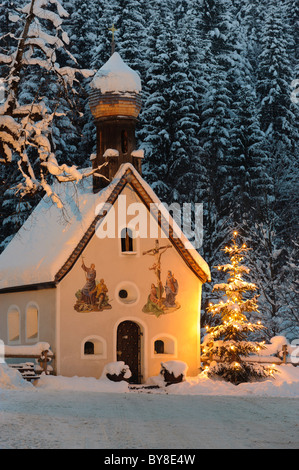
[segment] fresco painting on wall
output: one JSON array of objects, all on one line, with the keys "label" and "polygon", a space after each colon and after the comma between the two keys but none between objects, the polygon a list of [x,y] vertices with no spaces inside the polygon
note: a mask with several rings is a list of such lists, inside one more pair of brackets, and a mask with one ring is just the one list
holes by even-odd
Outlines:
[{"label": "fresco painting on wall", "polygon": [[171,270],[168,271],[164,287],[161,278],[161,256],[173,245],[168,245],[160,247],[157,239],[154,248],[143,253],[143,255],[155,256],[155,262],[149,269],[154,271],[156,278],[156,284],[152,282],[147,301],[142,310],[144,313],[153,314],[158,317],[164,314],[170,313],[180,308],[180,304],[175,300],[178,293],[178,282]]},{"label": "fresco painting on wall", "polygon": [[84,259],[82,256],[82,268],[85,273],[85,283],[82,289],[79,289],[76,294],[77,301],[73,308],[77,311],[82,312],[101,311],[113,308],[109,303],[108,289],[105,283],[104,279],[102,279],[98,282],[96,279],[96,273],[95,264],[91,263],[90,267],[85,266]]}]

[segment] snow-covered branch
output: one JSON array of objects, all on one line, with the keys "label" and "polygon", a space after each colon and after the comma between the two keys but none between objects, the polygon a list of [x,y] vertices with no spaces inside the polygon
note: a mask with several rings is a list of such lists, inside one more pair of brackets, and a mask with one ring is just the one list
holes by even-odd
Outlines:
[{"label": "snow-covered branch", "polygon": [[[73,87],[78,80],[78,74],[86,78],[93,75],[96,71],[90,70],[80,70],[77,66],[77,61],[65,46],[69,43],[69,38],[62,28],[63,18],[70,16],[58,0],[32,0],[16,13],[9,16],[10,21],[22,32],[16,42],[15,47],[11,47],[10,53],[0,54],[0,63],[9,68],[5,78],[6,90],[6,98],[0,108],[0,163],[16,163],[24,182],[16,186],[17,192],[21,195],[31,194],[41,190],[47,194],[58,207],[62,207],[62,202],[52,190],[48,180],[48,176],[56,178],[60,182],[72,181],[77,182],[92,174],[101,178],[99,167],[88,174],[81,173],[74,165],[70,166],[63,162],[57,163],[55,151],[52,141],[53,120],[63,115],[57,111],[58,101],[54,111],[49,110],[45,103],[44,96],[39,96],[39,88],[33,100],[30,104],[19,103],[23,82],[26,78],[26,72],[33,66],[37,66],[55,78],[67,103],[72,105],[67,92],[77,93]],[[64,51],[74,63],[75,67],[58,64],[57,56],[57,50]],[[55,5],[56,12],[52,11]]]},{"label": "snow-covered branch", "polygon": [[60,182],[68,182],[73,181],[78,182],[85,178],[93,175],[101,177],[108,179],[100,174],[100,170],[108,164],[106,163],[102,164],[95,169],[89,170],[85,172],[82,172],[78,170],[77,166],[73,165],[74,166],[69,166],[65,164],[59,165],[54,155],[55,154],[50,154],[50,155],[47,161],[42,163],[41,165],[47,168],[48,172],[54,176]]}]

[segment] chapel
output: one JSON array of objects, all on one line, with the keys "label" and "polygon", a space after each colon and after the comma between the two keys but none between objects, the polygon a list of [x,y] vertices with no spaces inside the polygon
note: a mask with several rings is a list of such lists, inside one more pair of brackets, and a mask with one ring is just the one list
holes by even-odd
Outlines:
[{"label": "chapel", "polygon": [[[63,213],[45,197],[38,205],[20,230],[0,256],[0,338],[8,345],[33,345],[39,342],[48,342],[55,357],[53,362],[54,374],[66,376],[101,377],[106,364],[120,360],[129,366],[132,374],[130,381],[134,383],[144,383],[152,376],[159,374],[161,361],[173,360],[184,361],[188,366],[188,376],[197,376],[200,365],[200,318],[202,285],[211,279],[209,267],[177,225],[142,175],[143,149],[136,149],[135,129],[141,106],[141,80],[138,74],[126,64],[115,50],[109,59],[95,75],[91,83],[89,103],[95,121],[97,137],[97,154],[92,156],[92,167],[100,172],[77,183],[56,184],[55,190],[65,205]],[[81,169],[83,176],[89,169]]]}]

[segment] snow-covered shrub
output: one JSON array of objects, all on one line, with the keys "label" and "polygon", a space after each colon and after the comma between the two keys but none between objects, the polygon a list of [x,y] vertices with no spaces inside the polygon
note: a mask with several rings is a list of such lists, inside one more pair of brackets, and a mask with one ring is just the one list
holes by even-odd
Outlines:
[{"label": "snow-covered shrub", "polygon": [[174,361],[161,362],[161,369],[160,373],[162,376],[166,385],[167,386],[175,383],[179,383],[184,381],[186,377],[186,373],[188,368],[187,364],[185,362],[179,361],[174,360]]},{"label": "snow-covered shrub", "polygon": [[262,364],[247,362],[239,362],[235,361],[230,363],[226,362],[216,363],[214,360],[210,365],[207,375],[210,378],[219,378],[225,381],[233,383],[234,385],[238,385],[245,382],[257,382],[273,376],[274,373],[277,373],[277,368],[270,366],[265,366]]},{"label": "snow-covered shrub", "polygon": [[127,381],[132,375],[128,365],[127,365],[122,361],[115,361],[117,362],[112,362],[107,364],[104,368],[104,370],[101,378],[106,377],[110,380],[115,382],[119,382],[124,380]]}]

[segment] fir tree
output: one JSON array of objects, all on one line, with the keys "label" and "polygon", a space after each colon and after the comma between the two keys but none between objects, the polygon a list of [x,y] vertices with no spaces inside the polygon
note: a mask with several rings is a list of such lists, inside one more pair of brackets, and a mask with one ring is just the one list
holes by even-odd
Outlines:
[{"label": "fir tree", "polygon": [[169,152],[166,156],[167,160],[167,173],[166,180],[170,188],[173,188],[170,195],[171,200],[183,202],[194,201],[196,188],[195,182],[198,170],[195,159],[198,154],[199,143],[198,136],[199,126],[198,119],[194,105],[196,97],[193,78],[189,72],[191,66],[184,45],[179,36],[175,34],[165,34],[165,49],[168,59],[168,63],[166,69],[167,86],[165,90],[165,97],[167,105],[166,114],[166,118],[168,123],[169,145]]},{"label": "fir tree", "polygon": [[262,129],[267,133],[273,154],[282,151],[294,152],[295,148],[294,146],[298,141],[298,132],[294,122],[294,117],[292,102],[290,99],[290,87],[293,76],[292,58],[289,53],[290,47],[293,42],[293,40],[289,25],[284,22],[284,17],[286,13],[285,6],[279,5],[271,1],[266,15],[261,43],[262,50],[259,58],[259,74],[258,89],[261,99],[261,105],[260,114]]},{"label": "fir tree", "polygon": [[[273,196],[276,202],[276,208],[280,211],[284,209],[283,200],[289,196],[283,192],[286,187],[291,188],[292,174],[297,166],[298,142],[299,135],[296,123],[296,115],[298,111],[290,98],[291,92],[291,83],[294,76],[294,60],[290,52],[293,42],[290,26],[285,22],[286,10],[285,5],[278,5],[271,1],[266,17],[261,40],[262,49],[259,59],[259,72],[257,89],[260,97],[260,115],[261,129],[265,132],[271,157],[271,171],[274,178],[274,192]],[[286,184],[281,184],[282,179],[286,179]],[[296,184],[295,179],[292,184]]]},{"label": "fir tree", "polygon": [[146,7],[144,0],[121,0],[119,3],[119,8],[117,12],[117,18],[116,23],[118,30],[117,35],[116,48],[125,62],[133,69],[138,72],[142,78],[144,74],[144,46],[146,45],[147,31],[145,24],[144,11]]},{"label": "fir tree", "polygon": [[209,377],[219,377],[236,385],[243,382],[262,379],[273,374],[273,369],[245,360],[253,353],[257,354],[263,347],[265,343],[251,340],[252,335],[265,329],[260,320],[255,323],[248,320],[247,315],[252,313],[259,314],[257,300],[257,296],[247,295],[254,293],[258,287],[254,284],[246,281],[242,278],[249,274],[249,268],[242,264],[245,254],[248,250],[246,243],[240,246],[237,242],[238,233],[234,232],[231,245],[225,247],[224,252],[230,257],[230,264],[218,265],[218,270],[229,274],[227,282],[214,285],[214,292],[224,292],[225,298],[217,304],[210,304],[207,310],[219,319],[219,324],[206,328],[208,335],[204,344],[204,354],[217,356],[220,362],[215,365],[213,362],[207,372]]},{"label": "fir tree", "polygon": [[200,144],[206,157],[205,165],[207,170],[212,197],[216,207],[221,215],[229,215],[231,203],[230,190],[232,186],[231,177],[232,153],[232,135],[234,127],[234,114],[233,99],[230,74],[233,61],[233,50],[230,31],[232,20],[229,0],[204,0],[201,24],[201,33],[204,37],[203,41],[205,66],[203,72],[204,91],[201,97],[201,124],[199,134]]},{"label": "fir tree", "polygon": [[[267,325],[267,333],[268,339],[277,335],[283,335],[289,338],[293,337],[294,331],[298,331],[298,327],[296,319],[296,313],[294,316],[294,304],[298,298],[298,292],[295,279],[297,267],[294,263],[294,257],[298,256],[298,246],[294,243],[293,248],[285,244],[281,236],[276,229],[278,225],[277,218],[280,218],[273,211],[270,204],[268,207],[264,204],[264,213],[262,221],[247,227],[247,236],[253,251],[248,263],[253,273],[254,281],[258,287],[260,293],[259,302],[261,309],[264,323]],[[293,318],[293,332],[290,326],[290,318]]]},{"label": "fir tree", "polygon": [[151,24],[149,31],[149,37],[145,59],[146,72],[143,78],[143,105],[140,116],[141,125],[138,134],[138,138],[142,147],[145,151],[145,161],[143,167],[143,172],[147,180],[152,186],[160,198],[166,200],[169,193],[169,188],[166,182],[167,167],[166,166],[169,153],[168,123],[166,115],[167,105],[167,99],[165,95],[165,91],[167,87],[167,77],[165,73],[167,69],[167,56],[164,50],[164,28],[166,23],[156,15]]},{"label": "fir tree", "polygon": [[[88,69],[92,67],[92,58],[94,49],[98,44],[98,40],[100,23],[99,21],[103,14],[103,8],[104,8],[102,0],[98,0],[93,2],[87,2],[80,0],[75,0],[71,5],[70,16],[71,20],[66,20],[64,23],[65,30],[69,32],[71,52],[78,62],[79,66],[84,69]],[[108,29],[106,33],[108,34]]]},{"label": "fir tree", "polygon": [[267,194],[273,193],[273,183],[269,173],[268,163],[270,154],[267,150],[267,141],[264,133],[261,129],[258,113],[258,102],[256,90],[254,73],[250,61],[250,54],[251,46],[246,27],[239,21],[236,29],[238,33],[235,38],[236,50],[234,56],[234,67],[231,74],[233,91],[233,104],[235,119],[232,135],[232,154],[231,175],[232,183],[229,197],[234,201],[232,215],[236,224],[250,220],[260,215]]}]

